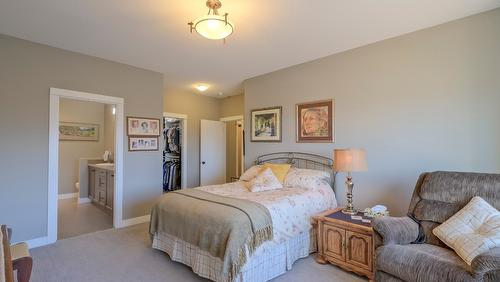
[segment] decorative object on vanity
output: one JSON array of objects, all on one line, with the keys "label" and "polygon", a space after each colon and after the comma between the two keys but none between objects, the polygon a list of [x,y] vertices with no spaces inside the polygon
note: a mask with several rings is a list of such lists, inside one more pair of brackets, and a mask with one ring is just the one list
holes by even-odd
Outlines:
[{"label": "decorative object on vanity", "polygon": [[333,120],[334,112],[334,104],[333,100],[328,100],[324,101],[320,101],[298,104],[296,106],[296,142],[334,142],[334,124]]},{"label": "decorative object on vanity", "polygon": [[385,206],[381,205],[375,205],[375,206],[370,208],[366,208],[364,211],[364,215],[368,217],[373,217],[371,218],[382,216],[389,216],[389,212]]},{"label": "decorative object on vanity", "polygon": [[132,136],[160,136],[160,120],[154,118],[132,117],[127,117],[127,135]]},{"label": "decorative object on vanity", "polygon": [[353,172],[366,171],[367,169],[367,164],[365,156],[365,149],[334,149],[334,160],[333,169],[338,172],[346,172],[347,174],[346,182],[347,206],[341,211],[347,214],[357,214],[357,210],[353,207],[353,197],[352,193],[353,189],[353,185],[351,173]]},{"label": "decorative object on vanity", "polygon": [[151,137],[135,136],[133,137],[129,137],[128,140],[129,147],[129,151],[157,151],[159,150],[158,137]]},{"label": "decorative object on vanity", "polygon": [[336,209],[330,210],[313,217],[313,223],[317,231],[318,253],[316,257],[317,262],[323,264],[328,262],[344,269],[367,277],[372,281],[374,280],[373,239],[373,230],[369,221],[369,218],[365,218],[361,212],[356,215],[362,219],[352,219],[350,215],[343,213],[340,207]]},{"label": "decorative object on vanity", "polygon": [[189,22],[190,30],[191,33],[195,31],[202,36],[208,39],[214,40],[218,40],[223,39],[225,42],[225,38],[232,34],[234,30],[234,24],[228,20],[228,13],[224,13],[224,15],[219,15],[218,10],[222,5],[219,0],[207,0],[206,5],[208,8],[208,14],[199,18],[192,22]]},{"label": "decorative object on vanity", "polygon": [[60,122],[59,127],[59,141],[99,141],[99,125],[97,124],[78,123],[68,122]]},{"label": "decorative object on vanity", "polygon": [[[466,206],[473,196],[479,196],[496,210],[500,209],[500,174],[437,171],[421,174],[417,181],[409,206],[407,216],[399,217],[386,216],[374,218],[372,224],[374,231],[377,235],[375,274],[377,281],[415,281],[415,276],[420,281],[500,281],[500,247],[494,248],[480,254],[473,259],[470,266],[453,251],[449,249],[433,232],[435,228],[444,223],[460,210]],[[480,233],[474,234],[480,238]]]},{"label": "decorative object on vanity", "polygon": [[281,142],[282,136],[282,126],[281,122],[282,118],[282,106],[278,107],[274,107],[261,109],[256,109],[251,111],[251,142]]}]

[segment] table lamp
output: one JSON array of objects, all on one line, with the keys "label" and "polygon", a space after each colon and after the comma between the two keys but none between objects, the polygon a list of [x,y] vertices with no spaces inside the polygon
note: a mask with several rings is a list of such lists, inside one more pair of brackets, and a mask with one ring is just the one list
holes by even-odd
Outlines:
[{"label": "table lamp", "polygon": [[353,207],[353,195],[352,197],[353,184],[351,174],[352,172],[367,171],[367,163],[365,157],[365,149],[334,149],[334,161],[333,170],[339,172],[347,172],[347,177],[345,182],[347,189],[346,193],[347,195],[347,206],[342,211],[343,213],[348,214],[357,214],[357,210]]}]

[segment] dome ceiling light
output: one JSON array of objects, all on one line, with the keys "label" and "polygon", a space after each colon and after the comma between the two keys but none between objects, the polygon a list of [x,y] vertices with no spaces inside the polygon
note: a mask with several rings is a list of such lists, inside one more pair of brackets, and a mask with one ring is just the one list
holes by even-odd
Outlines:
[{"label": "dome ceiling light", "polygon": [[207,0],[206,5],[209,9],[208,14],[199,18],[194,21],[187,23],[190,27],[190,32],[195,31],[202,36],[208,39],[214,40],[218,40],[223,39],[225,42],[225,38],[232,34],[234,30],[234,24],[228,20],[228,13],[225,13],[222,17],[218,12],[222,5],[219,0]]}]

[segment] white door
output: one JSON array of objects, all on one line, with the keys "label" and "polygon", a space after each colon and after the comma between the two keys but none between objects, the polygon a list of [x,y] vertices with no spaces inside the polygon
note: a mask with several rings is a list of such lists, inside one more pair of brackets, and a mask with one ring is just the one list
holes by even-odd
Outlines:
[{"label": "white door", "polygon": [[208,120],[201,120],[200,147],[200,186],[218,184],[222,184],[226,182],[226,126],[225,122]]}]

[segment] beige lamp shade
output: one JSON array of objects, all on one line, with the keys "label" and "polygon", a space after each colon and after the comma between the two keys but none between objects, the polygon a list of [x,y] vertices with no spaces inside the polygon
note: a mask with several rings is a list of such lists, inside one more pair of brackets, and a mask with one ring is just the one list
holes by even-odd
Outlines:
[{"label": "beige lamp shade", "polygon": [[334,149],[334,161],[333,170],[340,172],[350,172],[367,171],[367,164],[365,156],[365,149]]}]

